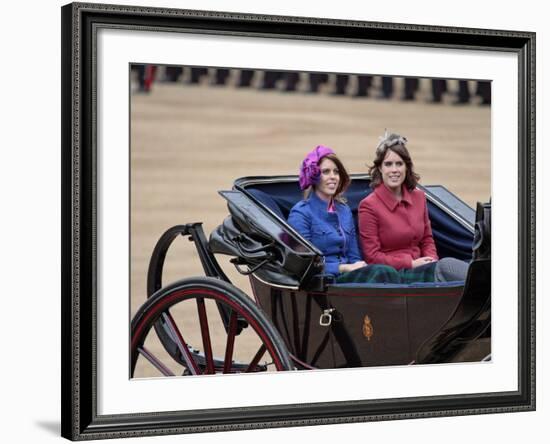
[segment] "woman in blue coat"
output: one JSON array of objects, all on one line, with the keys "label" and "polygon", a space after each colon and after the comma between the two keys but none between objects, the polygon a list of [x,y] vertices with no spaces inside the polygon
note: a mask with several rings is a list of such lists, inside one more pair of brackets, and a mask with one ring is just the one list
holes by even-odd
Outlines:
[{"label": "woman in blue coat", "polygon": [[291,210],[288,221],[302,236],[313,244],[325,255],[325,272],[336,276],[338,282],[374,282],[401,283],[400,275],[394,268],[383,265],[368,265],[362,260],[358,245],[356,232],[351,210],[347,205],[343,194],[351,182],[350,178],[342,163],[330,148],[320,145],[309,153],[301,164],[299,185],[304,192],[304,199],[296,204]]}]

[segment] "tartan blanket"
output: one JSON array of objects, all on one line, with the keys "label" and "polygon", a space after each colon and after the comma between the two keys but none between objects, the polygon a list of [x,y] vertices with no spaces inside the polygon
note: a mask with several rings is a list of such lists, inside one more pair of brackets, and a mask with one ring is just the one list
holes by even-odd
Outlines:
[{"label": "tartan blanket", "polygon": [[407,269],[397,270],[390,266],[374,264],[349,272],[343,273],[337,276],[336,283],[381,283],[406,284],[431,282],[435,281],[434,273],[436,261],[413,269]]}]

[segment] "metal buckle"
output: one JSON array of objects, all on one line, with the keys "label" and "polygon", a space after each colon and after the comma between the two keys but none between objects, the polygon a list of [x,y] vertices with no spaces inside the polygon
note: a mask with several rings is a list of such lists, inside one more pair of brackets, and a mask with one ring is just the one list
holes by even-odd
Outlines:
[{"label": "metal buckle", "polygon": [[325,309],[321,315],[319,321],[320,325],[325,327],[330,326],[332,321],[332,317],[331,313],[336,309],[333,308],[329,308],[331,309]]}]

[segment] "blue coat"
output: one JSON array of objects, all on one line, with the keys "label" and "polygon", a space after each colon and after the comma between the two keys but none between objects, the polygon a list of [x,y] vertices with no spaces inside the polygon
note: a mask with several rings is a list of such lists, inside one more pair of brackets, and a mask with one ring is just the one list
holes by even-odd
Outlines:
[{"label": "blue coat", "polygon": [[306,239],[316,246],[325,255],[325,271],[330,274],[339,275],[338,268],[339,264],[354,263],[362,260],[358,247],[357,236],[351,211],[347,205],[335,201],[335,212],[328,212],[327,203],[312,192],[307,199],[299,202],[292,208],[287,222]]}]

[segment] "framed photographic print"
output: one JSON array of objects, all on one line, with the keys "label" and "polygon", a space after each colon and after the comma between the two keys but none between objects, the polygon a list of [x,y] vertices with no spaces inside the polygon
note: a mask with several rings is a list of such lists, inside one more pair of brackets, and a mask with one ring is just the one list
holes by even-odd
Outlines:
[{"label": "framed photographic print", "polygon": [[62,435],[73,440],[522,411],[535,409],[535,66],[534,33],[321,19],[74,3],[62,8],[62,201],[63,205],[62,276]]}]

